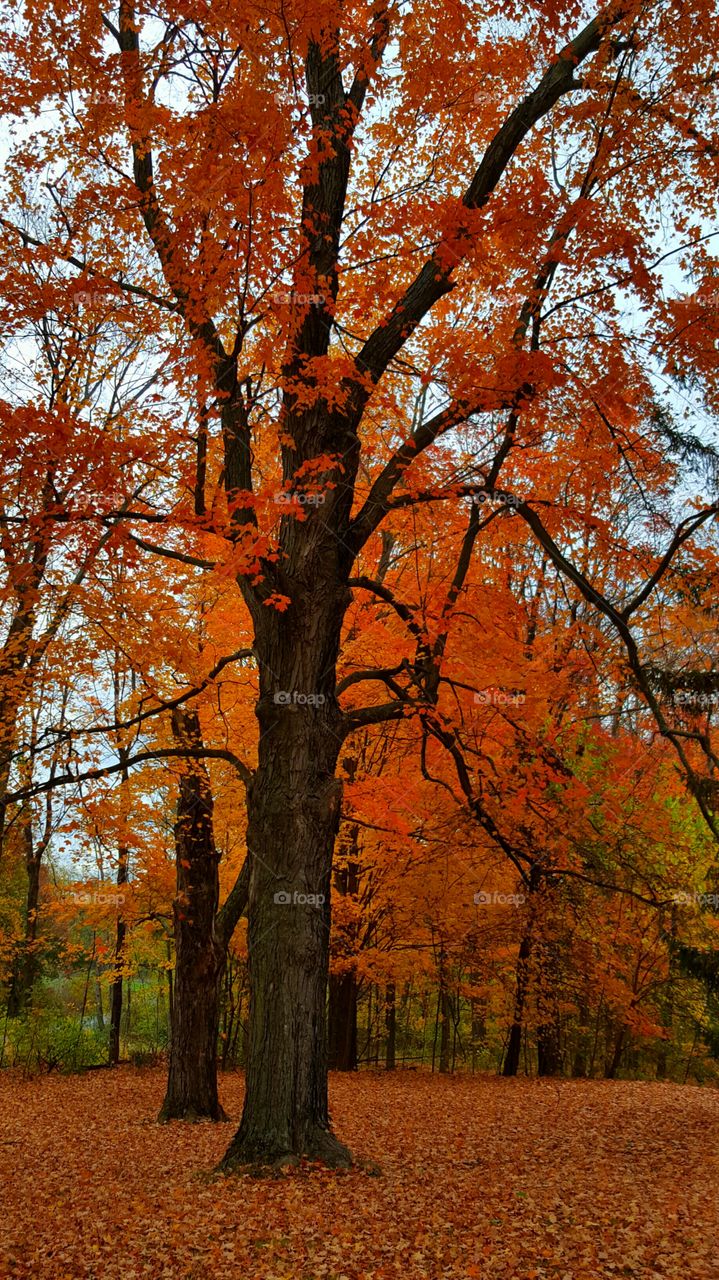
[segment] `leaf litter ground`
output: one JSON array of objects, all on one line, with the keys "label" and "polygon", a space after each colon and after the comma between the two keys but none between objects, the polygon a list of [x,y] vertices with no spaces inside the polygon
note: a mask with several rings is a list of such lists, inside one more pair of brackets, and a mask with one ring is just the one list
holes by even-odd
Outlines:
[{"label": "leaf litter ground", "polygon": [[[362,1163],[345,1174],[304,1166],[273,1178],[224,1178],[211,1175],[233,1132],[233,1124],[155,1124],[165,1085],[162,1071],[124,1068],[76,1077],[0,1078],[0,1277],[64,1280],[414,1280],[719,1280],[719,1091],[659,1083],[441,1078],[411,1073],[334,1077],[330,1085],[334,1126]],[[223,1103],[235,1122],[240,1115],[243,1083],[239,1074],[221,1078]]]}]

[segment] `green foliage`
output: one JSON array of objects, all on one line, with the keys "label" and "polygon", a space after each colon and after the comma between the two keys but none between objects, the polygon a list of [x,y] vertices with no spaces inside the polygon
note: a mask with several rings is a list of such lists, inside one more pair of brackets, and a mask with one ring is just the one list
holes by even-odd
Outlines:
[{"label": "green foliage", "polygon": [[34,1009],[23,1019],[5,1019],[1,1045],[0,1065],[23,1069],[29,1073],[57,1071],[64,1073],[80,1071],[90,1066],[103,1064],[107,1057],[107,1039],[105,1033],[90,1025],[80,1026],[78,1018],[60,1014],[50,1009]]}]

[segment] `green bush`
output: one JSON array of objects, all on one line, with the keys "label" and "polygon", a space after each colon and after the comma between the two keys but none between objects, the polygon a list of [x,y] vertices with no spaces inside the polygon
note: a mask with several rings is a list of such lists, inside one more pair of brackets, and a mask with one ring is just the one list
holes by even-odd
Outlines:
[{"label": "green bush", "polygon": [[0,1066],[20,1068],[28,1072],[49,1072],[53,1070],[68,1073],[105,1062],[107,1057],[107,1034],[87,1024],[80,1028],[78,1017],[58,1016],[57,1012],[45,1009],[33,1009],[25,1018],[5,1019],[0,1037]]}]

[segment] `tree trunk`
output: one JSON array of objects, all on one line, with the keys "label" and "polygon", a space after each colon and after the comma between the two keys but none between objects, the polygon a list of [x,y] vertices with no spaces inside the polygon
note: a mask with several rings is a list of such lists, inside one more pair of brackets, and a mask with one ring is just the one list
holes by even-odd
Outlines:
[{"label": "tree trunk", "polygon": [[23,812],[22,835],[24,846],[24,858],[27,876],[27,893],[25,917],[25,934],[19,953],[16,955],[9,987],[7,1005],[7,1017],[12,1018],[19,1017],[26,1012],[31,1002],[33,990],[39,968],[36,950],[41,868],[43,847],[35,851],[30,810]]},{"label": "tree trunk", "polygon": [[671,924],[669,934],[669,941],[667,986],[664,994],[661,1006],[661,1024],[666,1033],[665,1037],[659,1042],[657,1056],[656,1077],[660,1080],[666,1079],[668,1072],[668,1052],[672,1037],[672,1031],[674,1015],[674,979],[676,971],[676,951],[673,945],[677,935],[677,909],[673,906],[671,916]]},{"label": "tree trunk", "polygon": [[519,1066],[521,1053],[525,1010],[530,978],[530,969],[534,948],[534,929],[538,898],[543,884],[541,871],[535,862],[531,867],[528,884],[529,909],[528,920],[525,931],[521,939],[517,957],[515,1001],[513,1019],[502,1068],[502,1075],[506,1077],[516,1076]]},{"label": "tree trunk", "polygon": [[[113,976],[110,986],[110,1023],[108,1053],[109,1066],[117,1065],[120,1059],[121,1029],[123,998],[123,970],[127,931],[127,926],[123,914],[122,901],[123,895],[119,894],[118,912],[116,930]],[[116,883],[119,889],[127,883],[129,876],[129,849],[122,843],[118,850],[118,861]],[[129,774],[127,763],[129,753],[127,747],[119,746],[118,753],[121,766],[120,779],[121,803],[124,811]],[[119,675],[115,675],[115,714],[119,719]]]},{"label": "tree trunk", "polygon": [[[360,945],[356,917],[335,933],[332,942],[332,955],[344,965],[344,972],[330,974],[328,1016],[328,1063],[330,1070],[353,1071],[358,1067],[358,1034],[357,1023],[358,1001],[358,984],[356,970],[356,959]],[[335,895],[349,898],[356,904],[359,890],[359,826],[351,824],[340,850],[341,856],[334,870],[333,886]],[[354,777],[358,762],[353,756],[343,759],[343,765],[350,779]]]},{"label": "tree trunk", "polygon": [[94,988],[95,992],[96,1016],[96,1027],[99,1032],[104,1032],[105,1028],[105,1024],[102,989],[99,973],[96,973]]},{"label": "tree trunk", "polygon": [[620,1066],[625,1046],[627,1030],[626,1026],[622,1025],[617,1030],[615,1037],[612,1055],[606,1064],[605,1075],[606,1079],[615,1079]]},{"label": "tree trunk", "polygon": [[[226,953],[215,931],[219,894],[219,858],[214,842],[212,793],[206,769],[199,759],[189,761],[180,781],[175,830],[177,889],[173,912],[176,965],[167,1091],[158,1119],[223,1120],[227,1118],[219,1102],[217,1084],[217,1053],[220,1006],[220,988]],[[191,750],[202,743],[198,713],[175,709],[171,718],[175,741]]]},{"label": "tree trunk", "polygon": [[[122,914],[122,905],[120,904],[117,916],[113,976],[110,986],[110,1021],[108,1055],[109,1066],[117,1065],[120,1059],[121,1027],[123,1000],[123,967],[127,930],[127,926]],[[118,850],[118,865],[116,882],[119,887],[127,883],[129,854],[127,848],[123,846]]]},{"label": "tree trunk", "polygon": [[[331,1133],[328,1109],[326,1007],[329,960],[331,870],[334,846],[340,819],[341,783],[334,777],[344,727],[335,694],[335,668],[347,591],[339,596],[331,577],[322,582],[324,564],[315,565],[313,556],[306,566],[311,585],[305,580],[286,616],[266,607],[262,617],[255,615],[260,673],[260,698],[256,710],[260,727],[258,765],[248,789],[248,857],[250,861],[249,930],[250,1007],[245,1100],[241,1125],[220,1166],[226,1170],[245,1164],[269,1165],[298,1160],[304,1154],[332,1165],[349,1165],[349,1152]],[[333,538],[330,559],[337,553]]]},{"label": "tree trunk", "polygon": [[[479,1052],[484,1046],[486,1039],[486,1001],[472,997],[471,1002],[471,1053],[472,1073],[477,1070]],[[473,981],[477,979],[473,976]]]},{"label": "tree trunk", "polygon": [[561,1073],[561,1061],[560,1038],[558,1015],[553,1015],[549,1020],[541,1024],[537,1030],[538,1072],[539,1077],[548,1077],[555,1076]]},{"label": "tree trunk", "polygon": [[3,859],[7,812],[7,795],[17,734],[18,718],[26,691],[28,674],[26,670],[32,647],[32,636],[36,615],[35,595],[44,570],[45,558],[36,559],[29,574],[23,576],[20,586],[16,588],[17,610],[10,623],[0,657],[0,865]]},{"label": "tree trunk", "polygon": [[588,1073],[588,1063],[587,1054],[589,1030],[589,1016],[587,1006],[581,1002],[578,1013],[578,1023],[576,1031],[576,1040],[571,1070],[573,1078],[585,1078]]},{"label": "tree trunk", "polygon": [[506,1077],[512,1077],[517,1075],[520,1060],[524,1014],[529,976],[529,965],[532,949],[531,922],[521,940],[518,955],[516,975],[516,990],[513,1020],[501,1073]]},{"label": "tree trunk", "polygon": [[396,1064],[396,1027],[397,1023],[396,1010],[396,987],[394,983],[389,983],[386,989],[386,1013],[385,1017],[387,1033],[386,1058],[385,1062],[386,1070],[391,1071],[395,1070]]},{"label": "tree trunk", "polygon": [[439,1073],[446,1074],[450,1072],[450,1059],[452,1012],[452,1004],[451,997],[444,980],[444,976],[442,974],[440,992],[440,1042]]},{"label": "tree trunk", "polygon": [[353,969],[340,974],[331,974],[329,982],[328,1036],[328,1062],[330,1070],[355,1071],[358,1065],[357,1036],[357,983],[355,970]]}]

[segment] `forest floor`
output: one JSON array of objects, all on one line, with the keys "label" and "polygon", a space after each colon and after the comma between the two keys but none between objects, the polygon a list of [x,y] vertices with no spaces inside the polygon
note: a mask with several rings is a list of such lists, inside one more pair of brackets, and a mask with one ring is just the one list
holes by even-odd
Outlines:
[{"label": "forest floor", "polygon": [[[340,1174],[303,1166],[272,1178],[212,1176],[235,1125],[155,1124],[165,1082],[162,1071],[121,1068],[68,1078],[50,1076],[30,1081],[0,1075],[0,1276],[55,1280],[286,1280],[609,1280],[716,1280],[719,1275],[719,1091],[658,1083],[440,1078],[422,1074],[335,1076],[331,1083],[333,1124],[361,1162],[357,1168]],[[241,1110],[243,1078],[231,1074],[221,1079],[221,1100],[236,1122]]]}]

